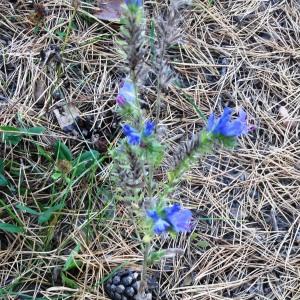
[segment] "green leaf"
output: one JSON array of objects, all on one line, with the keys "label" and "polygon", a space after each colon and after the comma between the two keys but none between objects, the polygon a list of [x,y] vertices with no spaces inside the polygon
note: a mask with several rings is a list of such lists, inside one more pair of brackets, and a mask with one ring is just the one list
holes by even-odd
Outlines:
[{"label": "green leaf", "polygon": [[32,127],[27,129],[25,128],[18,128],[11,126],[0,126],[0,131],[2,132],[1,137],[3,141],[11,144],[14,145],[18,144],[21,140],[23,135],[29,135],[27,136],[42,134],[45,130],[45,128],[41,127]]},{"label": "green leaf", "polygon": [[3,187],[8,185],[9,183],[5,176],[2,174],[0,174],[0,188],[2,186]]},{"label": "green leaf", "polygon": [[154,166],[159,166],[162,161],[164,157],[164,149],[162,145],[157,141],[153,138],[150,138],[150,140],[145,149],[146,153],[147,161],[151,163]]},{"label": "green leaf", "polygon": [[220,135],[216,138],[218,138],[221,143],[222,143],[224,147],[231,149],[233,149],[235,147],[236,143],[236,139],[233,137],[227,137]]},{"label": "green leaf", "polygon": [[150,266],[152,264],[159,261],[165,256],[166,252],[165,250],[158,250],[160,251],[155,251],[149,254],[148,261],[147,261]]},{"label": "green leaf", "polygon": [[80,262],[79,262],[77,263],[74,258],[79,252],[81,249],[81,247],[79,243],[78,243],[74,249],[72,250],[65,263],[63,269],[63,271],[67,271],[74,268],[78,266],[78,263],[80,264]]},{"label": "green leaf", "polygon": [[71,152],[69,148],[62,142],[61,141],[57,141],[54,146],[55,152],[55,156],[57,160],[65,160],[72,161],[73,157]]},{"label": "green leaf", "polygon": [[39,135],[45,132],[46,129],[43,127],[30,127],[32,128],[28,128],[24,133],[26,133],[28,135]]},{"label": "green leaf", "polygon": [[66,32],[62,31],[57,31],[55,32],[57,36],[63,40],[64,40],[66,36]]},{"label": "green leaf", "polygon": [[51,218],[52,214],[56,212],[61,210],[64,206],[64,203],[62,202],[54,206],[49,208],[45,211],[41,212],[39,217],[38,219],[38,223],[41,224],[45,223],[46,222]]},{"label": "green leaf", "polygon": [[37,211],[33,209],[21,204],[17,204],[16,207],[17,208],[22,211],[25,212],[26,212],[33,215],[40,215],[40,212]]},{"label": "green leaf", "polygon": [[52,174],[51,177],[53,180],[57,180],[62,177],[62,173],[60,172],[56,172]]},{"label": "green leaf", "polygon": [[4,160],[0,159],[0,174],[4,174]]},{"label": "green leaf", "polygon": [[198,247],[204,250],[206,250],[210,245],[207,241],[203,240],[199,240],[196,245]]},{"label": "green leaf", "polygon": [[0,230],[1,230],[11,233],[20,233],[24,232],[24,229],[21,227],[14,225],[6,223],[2,222],[4,223],[0,223]]},{"label": "green leaf", "polygon": [[72,279],[68,278],[64,273],[65,272],[61,272],[61,276],[63,284],[68,287],[73,288],[78,288],[78,286],[76,282]]},{"label": "green leaf", "polygon": [[11,144],[14,145],[18,144],[21,140],[22,139],[20,130],[21,129],[10,126],[0,126],[1,138],[3,141]]},{"label": "green leaf", "polygon": [[38,218],[38,222],[41,224],[47,222],[51,217],[53,213],[58,211],[62,209],[64,207],[64,203],[60,203],[56,205],[47,209],[47,210],[40,212],[37,211],[24,205],[18,204],[16,206],[18,209],[26,212],[30,214],[39,216]]},{"label": "green leaf", "polygon": [[51,161],[52,161],[52,158],[50,152],[46,151],[44,148],[39,145],[35,145],[37,146],[38,154],[46,159],[46,160]]},{"label": "green leaf", "polygon": [[0,126],[0,131],[10,133],[16,132],[20,132],[21,130],[18,128],[11,126]]},{"label": "green leaf", "polygon": [[80,175],[90,168],[100,157],[100,153],[98,151],[94,150],[90,150],[83,153],[74,161],[73,173],[75,177],[79,176]]}]

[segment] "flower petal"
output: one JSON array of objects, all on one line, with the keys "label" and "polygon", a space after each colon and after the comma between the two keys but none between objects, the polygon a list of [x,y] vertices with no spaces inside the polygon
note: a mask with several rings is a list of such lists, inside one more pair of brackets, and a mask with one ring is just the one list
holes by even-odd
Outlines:
[{"label": "flower petal", "polygon": [[212,115],[211,113],[208,119],[207,128],[206,127],[207,131],[211,132],[213,130],[215,123],[215,116],[213,112]]},{"label": "flower petal", "polygon": [[192,215],[191,211],[186,209],[182,209],[174,214],[169,218],[169,222],[172,224],[172,228],[177,232],[186,232],[190,231],[191,227],[191,223]]},{"label": "flower petal", "polygon": [[153,223],[153,230],[156,234],[160,234],[166,232],[170,226],[170,224],[161,218],[155,210],[147,210],[147,216],[152,219]]},{"label": "flower petal", "polygon": [[127,124],[124,124],[122,128],[124,133],[128,139],[128,142],[133,145],[137,145],[140,144],[141,140],[141,136],[137,131],[136,129]]},{"label": "flower petal", "polygon": [[151,121],[147,121],[145,124],[143,132],[143,135],[146,137],[150,136],[154,131],[155,127],[155,123]]},{"label": "flower petal", "polygon": [[181,208],[179,204],[175,204],[169,208],[165,208],[166,218],[167,221],[172,225],[172,229],[177,232],[185,232],[190,231],[191,227],[191,224],[192,214],[190,210]]},{"label": "flower petal", "polygon": [[167,232],[167,231],[170,226],[170,224],[162,219],[160,218],[154,223],[153,230],[156,234],[159,234]]},{"label": "flower petal", "polygon": [[131,80],[127,79],[125,79],[123,83],[121,88],[120,89],[118,96],[121,96],[125,98],[128,103],[134,102],[136,97],[135,96],[135,90],[134,85]]}]

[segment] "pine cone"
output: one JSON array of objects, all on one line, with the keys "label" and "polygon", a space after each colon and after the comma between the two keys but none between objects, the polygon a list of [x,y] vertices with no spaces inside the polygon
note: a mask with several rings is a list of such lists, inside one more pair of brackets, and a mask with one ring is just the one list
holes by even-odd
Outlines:
[{"label": "pine cone", "polygon": [[[111,279],[109,279],[105,285],[105,290],[106,292],[112,300],[138,300],[137,295],[141,277],[139,272],[131,270],[121,270],[114,275]],[[151,293],[146,290],[147,298],[145,299],[152,299]]]}]

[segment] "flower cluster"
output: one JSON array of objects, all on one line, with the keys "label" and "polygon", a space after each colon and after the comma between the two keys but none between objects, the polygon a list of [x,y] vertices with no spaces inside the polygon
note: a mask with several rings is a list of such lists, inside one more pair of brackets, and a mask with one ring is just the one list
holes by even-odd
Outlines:
[{"label": "flower cluster", "polygon": [[239,115],[235,120],[231,121],[232,109],[227,107],[228,108],[225,108],[223,113],[218,119],[216,118],[214,113],[211,114],[208,120],[207,128],[206,128],[208,132],[213,134],[214,135],[220,135],[226,137],[238,137],[242,135],[247,134],[251,129],[252,131],[253,127],[247,125],[247,117],[246,113],[242,110],[240,110]]},{"label": "flower cluster", "polygon": [[192,214],[190,210],[182,208],[179,204],[175,204],[171,206],[164,208],[160,213],[155,210],[147,210],[147,216],[152,219],[153,225],[153,229],[154,233],[159,234],[165,233],[169,231],[175,231],[176,233],[181,232],[187,232],[191,230],[191,226]]},{"label": "flower cluster", "polygon": [[152,135],[154,131],[155,127],[155,126],[154,122],[150,121],[147,121],[144,126],[143,130],[140,133],[139,131],[128,124],[123,125],[123,132],[127,138],[128,139],[128,143],[132,145],[140,145],[144,137],[145,138],[146,138]]}]

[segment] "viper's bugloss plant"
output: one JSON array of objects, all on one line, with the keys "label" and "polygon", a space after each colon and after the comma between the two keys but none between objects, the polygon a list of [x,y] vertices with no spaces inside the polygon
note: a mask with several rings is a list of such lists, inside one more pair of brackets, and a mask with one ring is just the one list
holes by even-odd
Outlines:
[{"label": "viper's bugloss plant", "polygon": [[[159,121],[159,108],[156,114],[156,121],[148,120],[141,108],[139,88],[143,83],[143,79],[146,75],[146,58],[145,51],[146,43],[144,31],[145,22],[142,1],[138,0],[126,0],[125,3],[120,36],[118,43],[124,60],[124,68],[127,72],[127,77],[123,79],[119,86],[119,91],[116,97],[117,111],[121,117],[121,124],[123,136],[118,145],[112,152],[113,162],[113,178],[116,188],[114,193],[116,198],[124,200],[131,206],[132,218],[135,223],[140,225],[138,235],[143,237],[140,245],[144,250],[144,260],[138,299],[142,299],[146,289],[146,275],[148,258],[150,254],[152,240],[157,236],[164,234],[169,234],[173,236],[180,233],[187,233],[193,230],[192,219],[192,211],[177,203],[170,203],[169,197],[176,187],[185,172],[189,170],[200,155],[213,152],[215,148],[221,145],[233,147],[238,137],[248,133],[253,128],[247,124],[247,114],[241,109],[237,118],[232,119],[233,110],[227,107],[218,119],[213,112],[208,119],[207,126],[187,140],[173,156],[173,164],[167,174],[167,181],[159,183],[154,180],[154,175],[163,160],[165,149],[157,137],[156,131]],[[178,41],[180,31],[177,27],[172,34],[167,31],[177,24],[177,17],[184,1],[180,1],[180,5],[174,0],[172,0],[168,18],[158,18],[157,50],[155,56],[153,70],[157,70],[157,93],[161,94],[162,88],[167,88],[167,81],[170,83],[165,48]],[[160,105],[161,95],[157,99],[157,105]],[[147,65],[152,64],[148,60]]]}]

